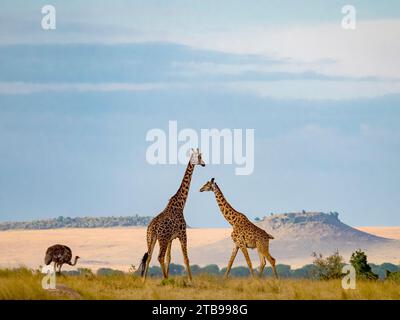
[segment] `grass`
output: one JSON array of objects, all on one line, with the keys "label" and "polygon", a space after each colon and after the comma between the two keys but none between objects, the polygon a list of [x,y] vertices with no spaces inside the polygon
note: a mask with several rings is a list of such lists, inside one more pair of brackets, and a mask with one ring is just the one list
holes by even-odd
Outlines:
[{"label": "grass", "polygon": [[128,274],[105,276],[97,276],[89,273],[78,276],[61,275],[57,277],[57,285],[60,289],[55,291],[43,290],[41,286],[42,274],[25,268],[0,270],[0,299],[114,299],[146,299],[150,300],[165,299],[251,299],[295,299],[299,300],[326,299],[340,300],[345,299],[400,299],[400,282],[388,281],[358,281],[356,290],[343,290],[340,280],[319,281],[313,280],[258,278],[254,279],[248,278],[233,278],[225,280],[221,277],[206,275],[195,276],[193,282],[189,283],[185,277],[174,277],[164,281],[159,278],[150,278],[144,285],[139,277]]}]

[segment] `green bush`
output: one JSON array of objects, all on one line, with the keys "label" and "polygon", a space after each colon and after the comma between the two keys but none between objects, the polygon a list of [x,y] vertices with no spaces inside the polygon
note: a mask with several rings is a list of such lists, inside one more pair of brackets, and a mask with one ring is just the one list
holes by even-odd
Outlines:
[{"label": "green bush", "polygon": [[197,275],[201,273],[201,267],[198,265],[192,265],[191,267],[191,271],[193,275]]},{"label": "green bush", "polygon": [[355,268],[357,277],[361,278],[362,279],[374,280],[378,279],[378,275],[373,272],[372,273],[371,266],[368,264],[366,255],[363,251],[359,250],[355,251],[357,252],[352,253],[352,255],[350,259],[350,264]]},{"label": "green bush", "polygon": [[324,258],[322,254],[313,253],[314,261],[313,260],[314,270],[314,276],[318,279],[322,280],[339,279],[342,277],[342,269],[344,265],[344,261],[342,257],[337,250],[333,254],[325,258]]},{"label": "green bush", "polygon": [[[231,269],[230,275],[234,277],[246,277],[250,275],[250,271],[249,271],[248,267],[240,266],[239,267],[235,267]],[[223,269],[225,269],[222,273],[222,269],[221,272],[221,273],[225,274],[226,270],[226,268]]]},{"label": "green bush", "polygon": [[162,271],[160,267],[158,266],[151,266],[153,267],[149,267],[148,271],[148,275],[151,277],[158,277],[162,276]]},{"label": "green bush", "polygon": [[387,280],[393,281],[400,282],[400,273],[399,271],[395,272],[392,272],[388,270],[386,270],[386,280]]},{"label": "green bush", "polygon": [[201,269],[201,273],[211,274],[218,275],[220,273],[220,269],[219,269],[218,265],[215,264],[211,264],[206,266]]},{"label": "green bush", "polygon": [[96,275],[99,276],[106,276],[123,275],[124,273],[124,272],[119,270],[115,270],[110,268],[101,268],[97,270]]},{"label": "green bush", "polygon": [[174,275],[183,275],[185,272],[185,268],[181,265],[176,264],[172,263],[171,263],[169,267],[169,275],[173,276]]}]

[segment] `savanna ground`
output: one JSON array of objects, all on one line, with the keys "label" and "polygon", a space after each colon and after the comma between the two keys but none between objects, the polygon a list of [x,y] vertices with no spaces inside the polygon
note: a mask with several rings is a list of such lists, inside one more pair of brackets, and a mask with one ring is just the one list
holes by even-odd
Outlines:
[{"label": "savanna ground", "polygon": [[[53,244],[60,243],[67,245],[72,249],[74,255],[80,255],[79,267],[95,270],[105,267],[120,270],[127,272],[131,265],[139,263],[147,247],[146,242],[146,227],[120,227],[118,228],[74,229],[26,230],[13,230],[0,232],[0,268],[14,268],[22,265],[32,268],[36,268],[43,263],[44,254],[47,248]],[[213,244],[226,238],[230,238],[231,228],[189,228],[188,233],[188,247],[191,263],[200,265],[217,264],[221,268],[226,266],[231,252],[231,242],[227,249],[224,243],[220,244],[222,250],[227,252],[228,257],[222,257],[219,251],[207,250],[205,254],[199,254],[199,249],[209,248]],[[398,264],[398,250],[388,248],[381,252],[369,252],[368,257],[370,262],[378,263],[391,262]],[[400,240],[400,227],[359,227],[360,230],[381,236]],[[312,262],[311,252],[305,257],[298,257],[294,259],[279,259],[278,263],[290,265],[294,268],[299,268]],[[181,249],[178,241],[174,241],[172,248],[172,261],[179,264],[183,264]],[[246,265],[243,255],[239,254],[235,261],[235,265]],[[257,253],[251,250],[250,255],[255,265],[258,265],[259,261]],[[70,270],[75,269],[65,265],[63,270]],[[153,259],[154,265],[158,265],[157,259]],[[270,243],[272,252],[274,243]]]},{"label": "savanna ground", "polygon": [[201,275],[195,276],[193,282],[189,283],[185,277],[176,277],[166,280],[158,278],[150,278],[144,285],[139,277],[129,274],[98,276],[91,274],[76,276],[61,275],[57,277],[57,290],[44,290],[41,286],[43,275],[25,268],[0,270],[0,299],[97,299],[144,299],[151,300],[164,299],[168,300],[181,299],[239,299],[308,299],[332,299],[336,300],[349,299],[400,299],[400,283],[391,281],[358,281],[355,290],[346,290],[342,289],[340,280],[331,280],[327,281],[311,280],[259,278],[231,278],[226,280],[219,276]]}]

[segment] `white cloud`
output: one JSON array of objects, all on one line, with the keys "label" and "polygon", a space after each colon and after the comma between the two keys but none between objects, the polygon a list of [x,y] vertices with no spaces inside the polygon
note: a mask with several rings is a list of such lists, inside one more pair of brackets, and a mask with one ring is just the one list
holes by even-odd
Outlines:
[{"label": "white cloud", "polygon": [[221,84],[220,89],[257,95],[261,97],[270,97],[278,99],[291,99],[314,100],[339,100],[346,99],[369,98],[393,94],[400,94],[400,81],[355,81],[333,80],[278,80],[265,82],[259,81],[241,81]]},{"label": "white cloud", "polygon": [[[243,55],[255,54],[268,59],[244,60],[240,63],[190,62],[177,62],[172,65],[177,73],[183,76],[201,75],[205,74],[235,76],[250,72],[267,73],[282,72],[294,75],[309,72],[338,78],[327,79],[295,78],[289,80],[269,79],[272,81],[235,81],[227,79],[220,82],[212,82],[128,83],[10,83],[6,82],[0,83],[0,94],[25,94],[49,91],[73,91],[77,92],[94,91],[152,91],[172,88],[177,89],[194,88],[212,90],[225,90],[229,92],[249,94],[280,99],[343,99],[366,98],[400,93],[400,20],[376,20],[372,21],[358,21],[356,30],[343,30],[340,24],[321,24],[313,26],[265,27],[253,28],[239,27],[235,30],[211,30],[204,32],[167,30],[163,32],[131,32],[125,28],[118,32],[118,28],[107,34],[93,33],[93,28],[86,34],[84,27],[77,36],[72,32],[67,33],[65,38],[60,32],[52,39],[57,42],[77,42],[130,43],[142,41],[165,41],[187,45],[195,48],[212,50]],[[26,41],[20,37],[14,39],[22,42]],[[271,60],[280,63],[270,63]]]},{"label": "white cloud", "polygon": [[0,94],[27,94],[43,92],[66,92],[70,91],[79,92],[86,92],[95,91],[100,92],[123,91],[150,91],[166,89],[171,87],[171,84],[161,83],[86,83],[34,83],[12,82],[0,82]]},{"label": "white cloud", "polygon": [[[400,77],[400,20],[359,21],[356,30],[342,30],[340,23],[334,24],[323,24],[312,26],[305,26],[282,28],[268,28],[246,29],[217,32],[205,34],[174,34],[169,36],[168,40],[200,48],[240,54],[257,54],[278,59],[284,59],[288,62],[283,65],[278,65],[273,68],[277,71],[281,70],[288,71],[292,70],[303,71],[311,70],[329,75],[335,75],[363,77],[371,76],[375,77],[396,78]],[[336,63],[326,63],[327,60]]]},{"label": "white cloud", "polygon": [[230,76],[240,75],[246,72],[270,72],[270,65],[248,64],[230,64],[226,63],[204,62],[176,62],[172,64],[173,69],[174,67],[180,75],[188,76],[209,75],[232,75]]},{"label": "white cloud", "polygon": [[28,31],[24,32],[18,28],[13,31],[3,30],[0,34],[0,44],[41,43],[131,43],[155,41],[163,41],[187,45],[197,48],[240,54],[255,54],[284,61],[284,63],[271,66],[270,71],[297,72],[311,71],[334,76],[400,78],[400,19],[386,20],[358,21],[356,30],[346,30],[341,27],[340,21],[333,23],[294,26],[270,25],[261,25],[257,28],[239,24],[236,28],[225,29],[211,28],[206,30],[182,29],[171,28],[167,29],[141,29],[137,27],[116,24],[111,26],[101,24],[97,26],[87,23],[76,24],[80,27],[60,29],[52,33],[37,29],[32,30],[32,26],[26,25]]},{"label": "white cloud", "polygon": [[247,94],[278,99],[322,100],[335,100],[365,98],[369,98],[391,94],[400,94],[400,81],[381,81],[379,82],[371,81],[315,80],[276,80],[272,81],[242,81],[187,83],[183,82],[159,83],[43,83],[0,82],[0,95],[28,94],[44,92],[102,92],[125,91],[135,92],[144,91],[181,90],[191,89],[202,90],[209,92],[226,92],[236,94]]}]

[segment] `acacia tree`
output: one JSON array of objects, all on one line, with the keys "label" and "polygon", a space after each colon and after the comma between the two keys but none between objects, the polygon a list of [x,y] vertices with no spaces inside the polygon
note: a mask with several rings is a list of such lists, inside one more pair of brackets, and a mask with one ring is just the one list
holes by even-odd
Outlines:
[{"label": "acacia tree", "polygon": [[372,272],[372,270],[370,266],[367,261],[367,257],[365,253],[360,249],[352,253],[352,255],[350,261],[351,264],[355,269],[357,277],[364,279],[374,280],[378,279],[378,275]]},{"label": "acacia tree", "polygon": [[337,250],[331,255],[324,258],[322,254],[318,254],[314,252],[312,255],[314,257],[314,261],[313,261],[315,277],[322,280],[338,279],[342,277],[342,269],[344,265],[344,261],[342,257]]}]

